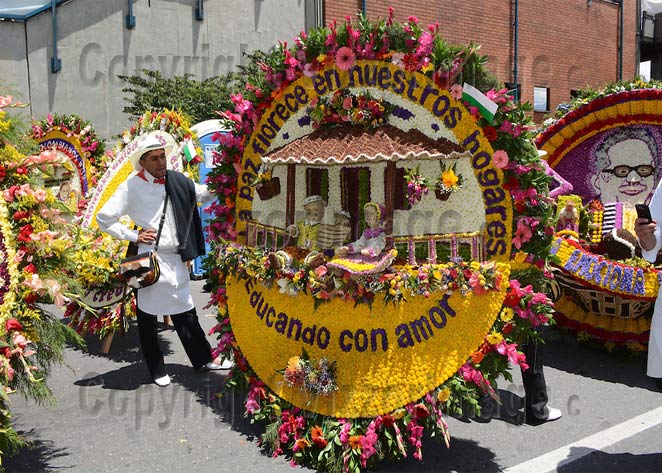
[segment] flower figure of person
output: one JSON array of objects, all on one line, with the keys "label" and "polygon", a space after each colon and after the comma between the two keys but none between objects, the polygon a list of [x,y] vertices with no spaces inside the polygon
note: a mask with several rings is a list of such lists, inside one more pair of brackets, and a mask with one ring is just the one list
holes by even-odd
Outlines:
[{"label": "flower figure of person", "polygon": [[658,153],[658,146],[651,130],[645,127],[624,127],[609,135],[595,148],[595,159],[592,165],[593,176],[590,182],[594,189],[595,193],[603,203],[620,202],[629,202],[633,203],[645,201],[654,189],[657,182],[658,172],[656,168],[656,157]]},{"label": "flower figure of person", "polygon": [[297,239],[297,247],[313,251],[318,249],[318,232],[325,213],[326,203],[322,197],[318,195],[313,195],[306,198],[303,203],[304,211],[304,220],[299,222],[295,225],[290,225],[287,230],[289,235]]},{"label": "flower figure of person", "polygon": [[385,212],[383,206],[374,202],[368,202],[364,207],[364,218],[367,226],[358,240],[347,246],[343,246],[337,249],[336,254],[340,256],[347,256],[347,254],[355,254],[359,253],[364,256],[372,258],[379,255],[383,250],[386,244],[386,238],[384,229],[380,225],[383,220]]},{"label": "flower figure of person", "polygon": [[69,181],[64,181],[60,186],[57,193],[56,198],[60,201],[64,203],[70,210],[74,212],[77,210],[78,202],[77,194],[73,189]]},{"label": "flower figure of person", "polygon": [[337,234],[341,240],[339,244],[343,245],[349,241],[351,236],[351,216],[349,212],[343,210],[339,210],[334,213],[334,226],[337,232]]},{"label": "flower figure of person", "polygon": [[579,227],[579,215],[574,202],[570,200],[568,200],[559,215],[557,227],[557,230],[571,230],[577,232]]},{"label": "flower figure of person", "polygon": [[347,271],[353,276],[377,273],[383,271],[392,261],[398,253],[392,249],[385,252],[386,242],[386,233],[382,227],[385,217],[385,210],[382,205],[374,202],[367,202],[364,207],[364,218],[367,226],[358,240],[348,245],[337,248],[335,252],[336,257],[326,265],[340,272]]}]

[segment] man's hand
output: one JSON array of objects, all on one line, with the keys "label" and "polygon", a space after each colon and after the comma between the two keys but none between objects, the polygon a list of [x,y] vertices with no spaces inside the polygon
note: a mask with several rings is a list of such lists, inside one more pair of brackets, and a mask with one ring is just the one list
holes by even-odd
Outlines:
[{"label": "man's hand", "polygon": [[636,234],[639,239],[641,247],[645,250],[650,250],[654,248],[656,244],[656,238],[654,234],[656,229],[657,225],[655,220],[649,223],[646,219],[642,218],[637,218],[635,221],[635,225],[634,229]]},{"label": "man's hand", "polygon": [[157,231],[153,229],[141,229],[139,232],[137,241],[138,243],[147,244],[153,244],[156,238]]}]

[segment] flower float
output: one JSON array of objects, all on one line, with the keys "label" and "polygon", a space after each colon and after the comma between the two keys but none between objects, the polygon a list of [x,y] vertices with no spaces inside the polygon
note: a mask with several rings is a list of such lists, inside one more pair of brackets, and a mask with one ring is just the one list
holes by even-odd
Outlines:
[{"label": "flower float", "polygon": [[[217,355],[234,357],[236,364],[227,379],[227,387],[246,390],[246,414],[267,425],[262,441],[274,455],[289,454],[294,462],[326,470],[360,470],[373,467],[380,458],[422,457],[422,435],[450,438],[443,415],[476,405],[479,395],[494,393],[496,379],[512,366],[527,366],[518,347],[532,336],[534,327],[551,321],[552,303],[539,289],[553,231],[551,224],[552,207],[546,197],[550,180],[532,142],[532,124],[526,114],[530,107],[513,103],[505,89],[489,90],[486,96],[498,105],[495,116],[489,120],[462,99],[464,86],[457,82],[464,67],[476,72],[475,79],[483,85],[491,81],[476,45],[457,47],[444,43],[437,24],[423,29],[415,17],[397,25],[391,16],[386,20],[337,23],[298,36],[290,49],[284,43],[270,53],[258,53],[249,67],[245,91],[232,97],[236,110],[223,112],[228,133],[217,136],[219,146],[208,184],[219,195],[210,229],[216,252],[208,260],[213,290],[211,303],[219,308]],[[285,229],[295,221],[296,204],[314,198],[323,202],[323,208],[344,212],[355,240],[369,201],[383,202],[379,215],[392,246],[382,251],[395,262],[379,271],[355,271],[334,265],[333,247],[294,248]],[[420,186],[439,177],[445,187],[464,197],[446,211],[466,211],[467,230],[443,220],[431,230],[412,233],[405,227],[412,211],[440,212],[438,200],[421,192],[414,209],[407,205],[407,183],[414,181]],[[310,358],[334,365],[336,390],[321,396],[286,382],[281,372],[303,348]],[[250,186],[265,164],[283,185],[280,194],[265,201]],[[336,227],[320,219],[318,233]],[[468,244],[471,248],[465,262],[459,256]]]},{"label": "flower float", "polygon": [[0,201],[0,442],[3,455],[15,453],[24,443],[11,425],[10,395],[18,390],[28,399],[41,402],[51,395],[46,381],[53,365],[61,362],[66,341],[82,344],[81,340],[54,317],[42,309],[42,304],[57,304],[62,306],[66,300],[71,279],[70,265],[67,255],[73,243],[67,235],[67,227],[62,216],[67,211],[49,191],[38,186],[45,175],[52,175],[53,169],[63,164],[55,152],[47,151],[26,156],[23,152],[36,149],[26,130],[20,127],[20,115],[9,117],[5,109],[21,107],[8,96],[0,96],[0,179],[2,194]]},{"label": "flower float", "polygon": [[[574,193],[580,195],[587,220],[577,236],[556,235],[551,254],[556,262],[560,296],[556,304],[559,324],[576,332],[583,338],[588,337],[605,342],[608,346],[625,345],[638,350],[646,349],[653,300],[657,295],[659,284],[657,270],[638,259],[626,258],[616,259],[614,251],[607,255],[606,240],[621,240],[622,245],[635,247],[620,238],[616,232],[632,236],[636,215],[633,204],[647,201],[659,180],[657,156],[662,145],[662,124],[659,113],[662,108],[662,83],[655,81],[635,81],[610,84],[600,89],[580,91],[579,96],[568,104],[559,107],[554,117],[545,121],[536,139],[538,146],[547,152],[549,165],[572,184]],[[616,160],[616,156],[626,156],[623,162]]]},{"label": "flower float", "polygon": [[49,113],[46,118],[32,123],[32,137],[39,145],[41,150],[54,150],[64,158],[66,165],[62,167],[62,171],[69,173],[74,172],[77,177],[73,182],[75,190],[83,199],[90,189],[94,188],[100,172],[104,170],[106,158],[104,142],[97,136],[93,126],[90,122],[74,114],[66,115],[53,115]]}]

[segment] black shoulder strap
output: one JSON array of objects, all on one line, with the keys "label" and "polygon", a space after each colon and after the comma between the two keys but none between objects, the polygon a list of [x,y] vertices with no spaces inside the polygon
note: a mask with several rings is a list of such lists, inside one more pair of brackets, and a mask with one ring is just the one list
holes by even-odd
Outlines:
[{"label": "black shoulder strap", "polygon": [[169,196],[166,187],[166,192],[164,201],[163,210],[161,217],[157,234],[155,241],[154,251],[157,252],[160,238],[163,226],[165,221],[166,215],[167,206],[168,204]]}]

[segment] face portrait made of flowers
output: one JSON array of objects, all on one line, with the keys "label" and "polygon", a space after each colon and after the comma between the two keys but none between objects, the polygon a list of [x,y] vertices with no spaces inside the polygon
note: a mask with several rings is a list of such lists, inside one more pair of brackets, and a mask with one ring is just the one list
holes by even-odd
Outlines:
[{"label": "face portrait made of flowers", "polygon": [[617,202],[644,202],[655,187],[659,173],[654,156],[657,156],[657,144],[654,137],[650,131],[644,128],[625,128],[606,137],[598,146],[595,153],[594,173],[591,179],[598,198],[604,203]]}]

